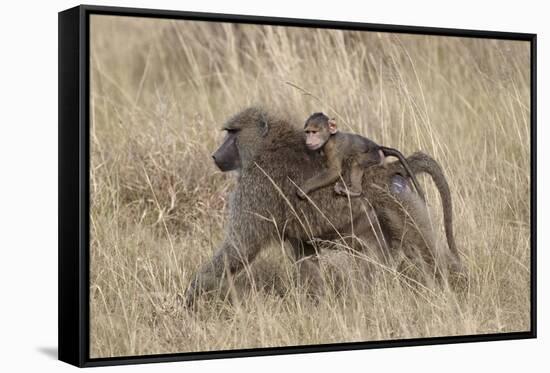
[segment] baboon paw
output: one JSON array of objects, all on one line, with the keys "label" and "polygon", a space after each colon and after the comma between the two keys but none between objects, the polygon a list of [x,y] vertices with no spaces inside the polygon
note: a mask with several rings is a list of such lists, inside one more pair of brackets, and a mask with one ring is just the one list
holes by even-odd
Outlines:
[{"label": "baboon paw", "polygon": [[345,185],[341,183],[337,183],[334,188],[334,191],[339,195],[345,196],[353,198],[354,197],[359,197],[361,194],[361,192],[351,191],[353,190],[347,189]]}]

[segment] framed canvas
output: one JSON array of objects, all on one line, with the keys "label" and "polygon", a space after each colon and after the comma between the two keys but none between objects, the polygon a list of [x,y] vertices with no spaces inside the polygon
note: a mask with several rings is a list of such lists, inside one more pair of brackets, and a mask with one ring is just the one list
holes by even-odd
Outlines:
[{"label": "framed canvas", "polygon": [[59,13],[59,360],[82,367],[122,364],[531,338],[536,337],[536,133],[536,34],[451,29],[92,6],[80,6]]}]

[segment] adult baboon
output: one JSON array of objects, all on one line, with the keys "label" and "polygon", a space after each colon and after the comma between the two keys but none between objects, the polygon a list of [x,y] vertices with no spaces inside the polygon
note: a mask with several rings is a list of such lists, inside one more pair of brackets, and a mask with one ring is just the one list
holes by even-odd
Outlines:
[{"label": "adult baboon", "polygon": [[[364,198],[350,200],[346,198],[334,198],[333,187],[324,188],[303,200],[296,196],[297,187],[305,181],[324,169],[323,159],[318,153],[308,151],[303,140],[303,134],[288,121],[261,108],[254,107],[246,109],[229,119],[223,129],[227,131],[226,139],[213,156],[215,162],[222,171],[239,170],[238,182],[230,197],[226,235],[211,261],[204,265],[193,279],[186,293],[187,303],[191,304],[198,293],[217,289],[224,273],[235,274],[246,264],[251,262],[264,247],[283,239],[292,245],[296,261],[300,263],[300,272],[307,276],[315,274],[315,259],[303,260],[316,252],[311,242],[316,239],[344,239],[354,245],[360,242],[362,247],[366,246],[381,259],[402,251],[409,257],[410,252],[418,250],[429,265],[435,256],[432,231],[428,221],[425,204],[411,188],[403,169],[395,162],[384,167],[374,166],[367,169],[363,181]],[[443,196],[447,233],[451,250],[455,250],[451,227],[450,196],[440,169],[431,167],[434,161],[426,155],[416,155],[407,159],[414,172],[439,173],[437,185]]]}]

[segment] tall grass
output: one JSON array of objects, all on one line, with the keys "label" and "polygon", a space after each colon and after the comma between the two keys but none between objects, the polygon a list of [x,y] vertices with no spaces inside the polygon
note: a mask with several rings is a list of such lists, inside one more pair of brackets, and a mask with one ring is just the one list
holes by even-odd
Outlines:
[{"label": "tall grass", "polygon": [[[99,357],[295,345],[529,330],[530,256],[530,207],[529,44],[512,41],[212,23],[100,16],[91,16],[91,192],[90,247],[91,357]],[[280,245],[268,249],[238,277],[235,290],[239,295],[236,301],[212,300],[201,303],[199,312],[189,313],[177,303],[195,271],[210,257],[223,236],[227,196],[236,181],[216,169],[209,156],[221,141],[220,125],[230,116],[248,105],[259,104],[296,114],[299,124],[313,111],[325,111],[339,118],[341,126],[408,153],[421,149],[440,161],[451,186],[457,244],[470,273],[469,288],[458,294],[446,289],[412,286],[391,271],[382,271],[368,283],[360,261],[341,251],[320,254],[327,293],[320,301],[312,302],[296,282],[295,270]],[[441,231],[440,200],[431,182],[425,183],[435,226]],[[313,94],[307,95],[295,85]]]}]

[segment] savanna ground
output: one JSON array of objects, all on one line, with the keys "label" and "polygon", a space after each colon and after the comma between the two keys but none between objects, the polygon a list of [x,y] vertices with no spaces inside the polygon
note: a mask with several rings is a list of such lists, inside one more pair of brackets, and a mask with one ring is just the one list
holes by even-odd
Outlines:
[{"label": "savanna ground", "polygon": [[[91,196],[90,247],[91,357],[133,355],[488,333],[529,330],[530,308],[530,117],[529,44],[525,42],[373,33],[98,16],[91,16]],[[210,257],[223,236],[227,199],[235,178],[216,169],[210,156],[222,140],[221,124],[232,115],[253,103],[282,109],[296,116],[298,126],[313,111],[324,111],[338,118],[344,129],[360,133],[380,143],[401,149],[406,155],[421,149],[442,163],[453,194],[456,242],[469,272],[469,287],[459,294],[443,287],[413,286],[390,270],[380,270],[366,287],[360,261],[342,252],[322,252],[322,266],[328,291],[320,301],[313,302],[295,280],[295,271],[281,244],[266,251],[236,279],[239,301],[212,300],[200,304],[198,312],[189,312],[178,303],[196,269]],[[442,238],[440,198],[428,177],[424,179],[433,220]],[[348,281],[344,293],[336,291],[335,279]],[[310,96],[286,82],[308,91]]]}]

